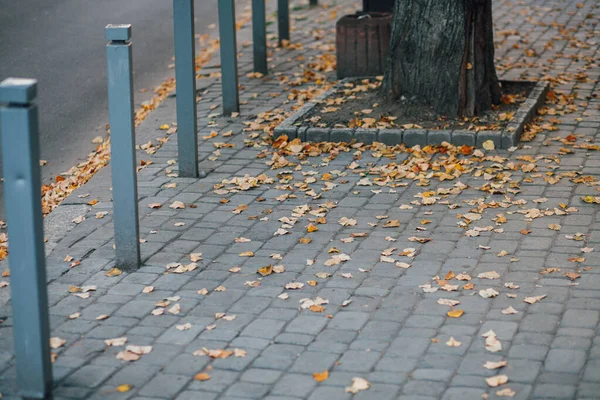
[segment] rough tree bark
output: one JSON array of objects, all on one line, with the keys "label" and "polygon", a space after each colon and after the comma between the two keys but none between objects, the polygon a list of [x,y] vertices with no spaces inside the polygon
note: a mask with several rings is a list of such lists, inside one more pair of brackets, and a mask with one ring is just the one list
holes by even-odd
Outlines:
[{"label": "rough tree bark", "polygon": [[500,101],[501,92],[494,65],[493,26],[492,15],[492,0],[396,0],[393,16],[390,46],[382,89],[385,96],[397,99],[401,96],[431,105],[437,113],[449,116],[473,116],[481,113]]}]

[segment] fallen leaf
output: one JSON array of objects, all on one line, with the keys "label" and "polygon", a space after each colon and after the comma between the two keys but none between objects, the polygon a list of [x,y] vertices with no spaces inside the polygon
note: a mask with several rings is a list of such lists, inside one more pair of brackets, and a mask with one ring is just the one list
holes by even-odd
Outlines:
[{"label": "fallen leaf", "polygon": [[55,349],[57,349],[63,346],[66,342],[66,340],[59,337],[51,337],[49,343],[50,341],[50,348]]},{"label": "fallen leaf", "polygon": [[141,292],[145,294],[150,293],[154,291],[154,286],[145,286]]},{"label": "fallen leaf", "polygon": [[284,286],[286,290],[287,289],[293,290],[297,289],[300,289],[304,287],[304,284],[300,282],[290,282]]},{"label": "fallen leaf", "polygon": [[496,376],[490,377],[486,379],[487,384],[491,387],[496,387],[500,385],[504,384],[508,382],[508,377],[505,375],[498,375]]},{"label": "fallen leaf", "polygon": [[104,340],[105,344],[110,347],[111,346],[121,346],[125,345],[127,341],[127,337],[118,337],[120,338],[108,339]]},{"label": "fallen leaf", "polygon": [[325,370],[321,372],[317,372],[313,373],[313,377],[315,381],[320,382],[322,382],[328,379],[329,376],[328,371],[329,370]]},{"label": "fallen leaf", "polygon": [[202,253],[192,253],[189,255],[191,263],[192,262],[198,262],[202,260]]},{"label": "fallen leaf", "polygon": [[399,220],[388,220],[383,226],[383,228],[399,227],[400,225],[400,224]]},{"label": "fallen leaf", "polygon": [[185,208],[185,204],[183,202],[179,201],[174,201],[169,207],[173,209],[183,209]]},{"label": "fallen leaf", "polygon": [[502,346],[500,341],[498,340],[496,335],[494,331],[490,330],[481,335],[485,338],[485,349],[493,353],[498,352],[502,350]]},{"label": "fallen leaf", "polygon": [[79,318],[81,315],[81,313],[77,312],[72,314],[71,314],[67,317],[71,320]]},{"label": "fallen leaf", "polygon": [[479,295],[484,298],[491,298],[495,297],[499,295],[499,292],[498,292],[492,288],[487,288],[489,289],[481,290],[479,291]]},{"label": "fallen leaf", "polygon": [[500,278],[500,275],[495,271],[487,271],[489,272],[480,273],[478,276],[478,278],[485,279],[489,279],[491,280]]},{"label": "fallen leaf", "polygon": [[199,381],[206,381],[210,379],[212,377],[207,373],[197,373],[194,377],[193,379]]},{"label": "fallen leaf", "polygon": [[513,314],[517,314],[519,312],[511,306],[510,306],[507,308],[502,310],[501,313],[507,315]]},{"label": "fallen leaf", "polygon": [[176,324],[176,329],[182,331],[188,330],[191,329],[192,326],[191,323],[188,322],[188,323],[177,325]]},{"label": "fallen leaf", "polygon": [[247,251],[249,252],[243,252],[238,255],[241,257],[254,257],[254,253],[251,251]]},{"label": "fallen leaf", "polygon": [[179,303],[176,304],[167,310],[170,314],[176,315],[180,313],[181,307]]},{"label": "fallen leaf", "polygon": [[457,318],[461,317],[464,313],[464,310],[460,309],[456,309],[447,312],[447,315],[452,318]]},{"label": "fallen leaf", "polygon": [[107,271],[105,275],[108,277],[112,277],[119,276],[122,274],[122,271],[119,269],[115,267]]},{"label": "fallen leaf", "polygon": [[540,301],[546,297],[547,295],[544,294],[544,295],[537,296],[527,297],[523,301],[530,304],[534,304]]},{"label": "fallen leaf", "polygon": [[506,387],[508,388],[506,388],[496,391],[496,395],[499,397],[514,397],[516,393],[516,392],[510,388]]},{"label": "fallen leaf", "polygon": [[257,271],[257,273],[264,277],[265,276],[271,275],[273,272],[273,267],[270,265],[259,268]]},{"label": "fallen leaf", "polygon": [[352,384],[349,386],[345,388],[345,392],[355,394],[359,392],[359,391],[363,391],[369,389],[371,385],[367,380],[359,377],[356,377],[352,378]]},{"label": "fallen leaf", "polygon": [[446,343],[447,346],[453,347],[457,347],[461,346],[462,342],[460,342],[456,340],[452,337],[450,337],[450,338]]},{"label": "fallen leaf", "polygon": [[452,307],[456,306],[456,305],[460,304],[460,301],[449,299],[441,298],[437,300],[437,303],[441,305],[446,305]]},{"label": "fallen leaf", "polygon": [[491,361],[487,361],[483,366],[484,368],[492,370],[498,369],[503,367],[507,365],[507,361],[503,360],[505,361],[496,361],[498,362]]},{"label": "fallen leaf", "polygon": [[130,384],[123,384],[116,387],[116,391],[120,393],[124,393],[130,391],[134,386]]},{"label": "fallen leaf", "polygon": [[564,274],[567,277],[572,281],[574,281],[582,276],[578,273],[574,272],[568,272]]}]

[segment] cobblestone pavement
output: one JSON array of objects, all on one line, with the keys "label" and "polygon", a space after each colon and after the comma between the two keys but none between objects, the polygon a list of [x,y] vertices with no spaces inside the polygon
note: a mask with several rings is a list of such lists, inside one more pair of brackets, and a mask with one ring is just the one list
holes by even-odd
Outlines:
[{"label": "cobblestone pavement", "polygon": [[[351,3],[319,8],[295,7],[292,46],[271,50],[272,74],[265,78],[247,75],[251,70],[251,47],[244,47],[240,58],[242,111],[238,118],[221,118],[218,58],[205,67],[199,86],[200,157],[209,177],[200,180],[176,178],[176,134],[153,155],[140,149],[138,160],[152,161],[139,174],[143,267],[136,272],[106,277],[113,264],[110,169],[105,168],[61,206],[88,213],[81,224],[64,223],[65,235],[49,245],[48,270],[52,335],[67,341],[54,351],[55,399],[337,399],[489,399],[513,395],[512,399],[598,399],[600,391],[600,227],[598,205],[581,201],[581,196],[598,194],[595,178],[600,172],[600,153],[590,146],[598,139],[600,120],[598,93],[598,6],[594,0],[568,1],[495,1],[498,68],[503,78],[545,78],[555,85],[536,138],[513,152],[493,151],[467,156],[419,151],[391,151],[382,147],[340,150],[338,146],[287,149],[273,159],[272,148],[261,143],[262,130],[281,120],[300,98],[318,93],[334,75],[331,69],[334,20],[359,5]],[[0,391],[6,400],[16,398],[10,306],[0,308],[4,321],[0,326]],[[164,136],[158,126],[175,120],[174,98],[169,98],[138,128],[138,144]],[[126,345],[151,346],[151,351],[140,356],[141,348],[105,344],[106,339],[127,337]],[[368,380],[370,387],[355,394],[345,391],[355,377]],[[70,287],[96,286],[86,299],[70,293]],[[283,266],[263,278],[255,271],[266,265]],[[250,40],[248,27],[240,30],[239,45]],[[484,363],[506,361],[504,368],[487,369]],[[190,254],[203,253],[194,270]],[[485,379],[504,374],[509,382],[491,388],[504,378]],[[82,262],[71,269],[66,255]],[[168,207],[176,201],[186,204],[182,209]],[[93,208],[85,205],[91,198],[99,201]],[[96,212],[109,212],[104,218],[95,218]],[[423,244],[412,237],[432,239]],[[328,370],[326,378],[312,375]],[[6,300],[8,287],[0,290]]]}]

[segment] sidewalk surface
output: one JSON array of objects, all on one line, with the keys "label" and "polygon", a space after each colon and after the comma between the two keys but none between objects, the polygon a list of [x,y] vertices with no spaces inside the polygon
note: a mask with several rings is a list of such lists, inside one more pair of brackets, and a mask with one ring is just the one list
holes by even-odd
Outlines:
[{"label": "sidewalk surface", "polygon": [[[358,2],[324,1],[320,8],[293,8],[292,45],[272,50],[268,77],[253,76],[249,26],[239,31],[241,106],[240,117],[222,118],[217,57],[201,71],[206,77],[199,80],[199,126],[201,166],[209,175],[201,180],[177,178],[177,134],[155,152],[140,150],[137,159],[147,164],[138,175],[144,266],[136,272],[107,277],[114,262],[110,168],[102,169],[89,183],[75,192],[54,213],[71,216],[47,229],[49,296],[53,337],[67,341],[54,351],[55,400],[72,399],[378,399],[598,399],[600,391],[600,206],[580,200],[583,195],[599,195],[600,152],[593,149],[600,133],[598,88],[600,27],[597,1],[494,1],[498,71],[502,79],[548,79],[554,89],[534,141],[521,143],[519,150],[469,154],[392,151],[383,147],[346,148],[325,145],[303,148],[289,145],[276,154],[263,138],[301,99],[312,97],[334,80],[334,20],[359,8]],[[4,399],[17,399],[8,286],[0,289],[0,384]],[[138,127],[139,145],[166,135],[159,127],[175,121],[175,98],[169,98]],[[108,346],[104,340],[127,337],[126,344]],[[506,366],[489,370],[484,363],[506,361]],[[371,387],[361,390],[355,378],[366,379]],[[72,224],[73,213],[87,217],[82,223]],[[256,270],[271,265],[263,276]],[[269,33],[276,34],[276,24],[270,24]],[[170,207],[180,201],[184,208]]]}]

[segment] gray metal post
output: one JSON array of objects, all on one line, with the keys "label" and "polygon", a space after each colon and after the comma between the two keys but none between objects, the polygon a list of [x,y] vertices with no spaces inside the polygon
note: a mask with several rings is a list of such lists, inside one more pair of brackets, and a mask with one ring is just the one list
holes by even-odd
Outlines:
[{"label": "gray metal post", "polygon": [[198,159],[197,117],[196,100],[195,40],[194,33],[194,0],[173,0],[174,30],[175,62],[176,83],[177,127],[179,177],[199,177]]},{"label": "gray metal post", "polygon": [[234,112],[239,112],[239,99],[238,86],[237,63],[236,29],[235,20],[235,13],[234,0],[218,0],[219,29],[222,82],[223,108],[223,115],[229,115]]},{"label": "gray metal post", "polygon": [[289,0],[278,0],[278,28],[279,42],[281,43],[282,40],[290,40],[290,35],[289,12]]},{"label": "gray metal post", "polygon": [[32,79],[9,78],[0,83],[0,103],[8,103],[4,107],[0,107],[0,125],[4,182],[4,193],[9,242],[9,263],[11,275],[11,292],[14,344],[16,359],[17,382],[20,395],[26,398],[43,399],[51,396],[52,376],[49,341],[50,332],[49,325],[42,212],[41,210],[39,152],[38,109],[32,102],[37,95],[37,81]]},{"label": "gray metal post", "polygon": [[139,268],[140,262],[137,183],[136,169],[135,136],[132,69],[132,50],[130,41],[131,35],[131,25],[107,25],[106,30],[106,39],[112,41],[106,46],[107,62],[108,96],[111,137],[111,160],[113,195],[113,208],[116,254],[116,267],[130,270]]},{"label": "gray metal post", "polygon": [[265,0],[252,0],[252,18],[254,58],[254,71],[264,74],[268,74],[267,57],[266,25],[265,6]]}]

